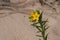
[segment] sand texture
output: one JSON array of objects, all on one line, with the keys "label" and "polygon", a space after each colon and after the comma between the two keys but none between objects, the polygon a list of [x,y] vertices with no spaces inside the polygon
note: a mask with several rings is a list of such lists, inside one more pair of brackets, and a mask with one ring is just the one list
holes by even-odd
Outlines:
[{"label": "sand texture", "polygon": [[[48,18],[48,23],[47,24],[49,26],[49,29],[47,31],[50,34],[48,35],[48,40],[60,40],[60,4],[59,4],[60,2],[58,1],[55,2],[55,0],[52,1],[52,0],[48,0],[46,1],[47,4],[43,4],[42,6],[41,3],[39,2],[39,0],[10,0],[9,2],[3,2],[3,1],[0,1],[0,40],[38,40],[39,37],[37,37],[35,35],[39,33],[36,33],[37,32],[37,29],[32,26],[31,26],[31,23],[29,22],[29,18],[28,17],[29,17],[29,15],[33,11],[36,10],[37,8],[38,10],[43,11],[44,14],[43,14],[43,19],[45,19]],[[50,3],[52,3],[51,5]],[[47,5],[47,4],[49,4]],[[54,2],[54,3],[53,2]],[[50,5],[50,6],[49,6]]]}]

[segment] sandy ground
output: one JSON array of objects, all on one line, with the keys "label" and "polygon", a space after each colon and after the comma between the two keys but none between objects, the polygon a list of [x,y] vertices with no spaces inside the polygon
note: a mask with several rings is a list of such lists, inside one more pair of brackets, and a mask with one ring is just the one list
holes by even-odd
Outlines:
[{"label": "sandy ground", "polygon": [[[56,5],[57,14],[53,9],[49,8],[51,7],[45,6],[41,6],[38,1],[31,1],[31,0],[29,1],[34,3],[30,3],[28,2],[26,6],[26,4],[21,6],[16,9],[18,10],[17,13],[15,9],[15,11],[7,10],[4,9],[0,11],[0,40],[38,40],[39,37],[34,36],[38,33],[36,33],[37,31],[37,29],[30,25],[32,23],[29,22],[29,18],[28,18],[30,13],[34,10],[38,9],[44,12],[43,18],[46,19],[47,17],[49,22],[47,24],[50,28],[46,31],[49,33],[48,38],[48,40],[60,40],[60,13],[59,15],[60,11],[59,8],[60,10],[59,6]],[[11,15],[9,14],[12,13]],[[13,0],[12,2],[14,2]],[[17,0],[15,2],[17,1],[18,2]],[[21,0],[21,2],[22,2],[22,1]],[[29,3],[29,4],[28,5],[28,3]],[[19,3],[19,5],[20,5],[20,4]]]}]

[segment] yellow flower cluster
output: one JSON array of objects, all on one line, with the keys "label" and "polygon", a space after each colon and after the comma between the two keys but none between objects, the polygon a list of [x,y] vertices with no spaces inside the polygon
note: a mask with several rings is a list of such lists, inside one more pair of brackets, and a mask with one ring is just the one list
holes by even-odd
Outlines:
[{"label": "yellow flower cluster", "polygon": [[30,17],[29,17],[31,22],[36,21],[40,20],[39,19],[40,14],[38,14],[37,10],[36,12],[32,12],[30,15]]}]

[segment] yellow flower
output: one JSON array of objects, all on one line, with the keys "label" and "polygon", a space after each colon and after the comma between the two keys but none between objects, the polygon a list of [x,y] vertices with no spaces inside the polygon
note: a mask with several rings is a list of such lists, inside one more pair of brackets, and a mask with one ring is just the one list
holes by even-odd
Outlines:
[{"label": "yellow flower", "polygon": [[33,12],[31,13],[29,19],[30,17],[30,21],[38,21],[39,19],[40,14],[37,13],[39,12]]}]

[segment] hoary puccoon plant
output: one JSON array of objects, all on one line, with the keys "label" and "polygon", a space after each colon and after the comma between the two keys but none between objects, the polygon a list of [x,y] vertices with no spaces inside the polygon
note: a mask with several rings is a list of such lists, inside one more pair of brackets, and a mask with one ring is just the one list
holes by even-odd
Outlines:
[{"label": "hoary puccoon plant", "polygon": [[[46,34],[46,30],[49,28],[47,27],[46,22],[48,22],[47,18],[46,20],[42,20],[42,15],[43,15],[43,12],[41,12],[38,10],[32,12],[29,17],[31,23],[31,22],[33,27],[37,28],[38,31],[37,32],[40,33],[40,35],[36,35],[36,36],[41,37],[39,40],[42,40],[43,39],[43,40],[47,40],[47,36],[48,36],[48,34]],[[41,38],[43,38],[41,39]]]}]

